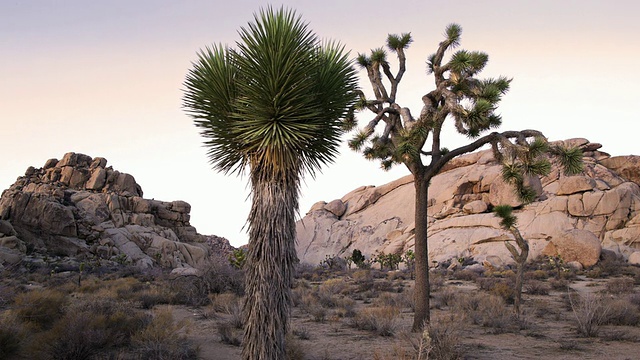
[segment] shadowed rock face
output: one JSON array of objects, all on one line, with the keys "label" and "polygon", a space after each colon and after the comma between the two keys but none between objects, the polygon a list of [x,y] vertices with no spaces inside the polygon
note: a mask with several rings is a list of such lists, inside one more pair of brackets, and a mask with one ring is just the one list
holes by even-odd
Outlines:
[{"label": "shadowed rock face", "polygon": [[142,189],[131,175],[107,167],[107,160],[99,157],[93,158],[83,154],[67,153],[61,160],[49,159],[42,168],[29,167],[24,175],[0,196],[0,264],[27,252],[74,257],[80,260],[99,259],[116,259],[128,261],[142,267],[157,265],[165,267],[194,267],[203,262],[212,249],[229,251],[231,247],[226,239],[200,235],[189,223],[191,206],[183,201],[164,202],[164,201],[144,199]]},{"label": "shadowed rock face", "polygon": [[[491,151],[481,151],[458,158],[448,164],[432,181],[429,190],[429,255],[434,264],[462,257],[471,257],[480,262],[487,261],[495,266],[513,261],[502,241],[510,235],[500,228],[498,219],[491,212],[494,206],[505,203],[515,207],[519,229],[530,243],[530,260],[542,255],[561,255],[566,262],[578,262],[583,266],[591,266],[597,262],[603,249],[610,250],[627,259],[640,259],[640,196],[640,157],[634,156],[612,157],[600,151],[601,145],[582,139],[572,139],[561,142],[570,146],[580,146],[584,153],[585,172],[576,176],[564,176],[556,164],[549,175],[539,179],[529,179],[530,183],[538,192],[538,200],[525,206],[518,200],[511,186],[502,181],[500,165],[493,160]],[[317,202],[297,225],[297,250],[300,261],[317,264],[328,255],[348,256],[356,248],[369,258],[376,253],[403,253],[414,246],[414,195],[413,179],[410,175],[384,185],[361,187],[330,203]]]}]

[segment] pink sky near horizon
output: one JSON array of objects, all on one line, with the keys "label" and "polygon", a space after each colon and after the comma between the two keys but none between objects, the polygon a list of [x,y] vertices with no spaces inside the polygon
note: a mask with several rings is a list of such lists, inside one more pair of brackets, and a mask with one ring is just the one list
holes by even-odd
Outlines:
[{"label": "pink sky near horizon", "polygon": [[[247,177],[224,176],[211,170],[198,131],[181,108],[182,82],[198,50],[213,43],[233,44],[238,38],[237,30],[252,20],[252,14],[268,3],[257,1],[217,2],[203,1],[117,1],[101,2],[36,0],[0,2],[0,42],[4,56],[0,56],[0,134],[5,152],[0,161],[0,191],[10,186],[30,166],[41,167],[48,158],[59,158],[70,151],[105,157],[115,169],[132,174],[148,197],[166,201],[185,200],[192,205],[192,223],[200,233],[224,236],[237,246],[248,241],[242,229],[249,211]],[[425,74],[425,60],[436,48],[446,25],[454,21],[464,27],[461,48],[488,52],[491,61],[482,76],[504,75],[515,78],[499,109],[504,119],[501,130],[532,128],[543,131],[551,140],[581,137],[603,144],[602,150],[614,155],[638,154],[635,107],[640,76],[636,70],[640,56],[639,3],[632,1],[459,1],[455,2],[405,1],[390,6],[388,2],[304,1],[281,2],[297,11],[320,37],[339,40],[355,55],[383,45],[388,33],[411,32],[414,42],[407,52],[409,66],[400,88],[399,103],[418,115],[421,96],[432,88],[432,79]],[[381,185],[409,172],[400,166],[387,174],[346,147],[334,164],[303,184],[300,211],[303,216],[315,201],[331,201],[362,185]],[[443,141],[450,148],[464,144],[465,139],[450,135]],[[371,115],[362,113],[359,118],[367,122]]]}]

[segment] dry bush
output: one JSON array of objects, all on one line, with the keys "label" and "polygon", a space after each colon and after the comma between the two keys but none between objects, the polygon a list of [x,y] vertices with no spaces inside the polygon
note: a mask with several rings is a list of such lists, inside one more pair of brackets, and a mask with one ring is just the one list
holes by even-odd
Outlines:
[{"label": "dry bush", "polygon": [[388,306],[396,307],[400,308],[404,307],[403,299],[401,294],[395,293],[383,292],[378,297],[373,300],[372,304],[377,307]]},{"label": "dry bush", "polygon": [[620,294],[624,294],[633,292],[634,284],[634,278],[623,277],[621,278],[613,278],[608,281],[605,286],[605,291],[608,293],[617,295]]},{"label": "dry bush", "polygon": [[186,337],[180,333],[186,326],[184,322],[175,323],[172,314],[171,309],[167,308],[154,311],[153,318],[149,325],[132,336],[132,346],[136,349],[136,353],[142,358],[149,359],[173,359],[178,360],[197,359],[198,355],[198,349],[192,345]]},{"label": "dry bush", "polygon": [[536,269],[536,270],[526,272],[524,275],[525,279],[545,280],[551,278],[552,276],[548,271],[540,269]]},{"label": "dry bush", "polygon": [[453,305],[455,300],[458,295],[457,291],[451,288],[446,288],[443,290],[438,292],[433,295],[434,300],[433,305],[436,309],[439,309],[451,306]]},{"label": "dry bush", "polygon": [[304,349],[304,347],[299,340],[293,337],[290,333],[286,335],[285,342],[285,351],[287,360],[303,360],[307,359]]},{"label": "dry bush", "polygon": [[470,281],[474,282],[481,276],[477,272],[472,270],[466,269],[461,269],[463,270],[454,271],[452,275],[451,276],[453,279],[465,281]]},{"label": "dry bush", "polygon": [[503,298],[492,294],[482,293],[467,293],[457,297],[454,307],[455,311],[463,314],[475,324],[492,329],[494,333],[500,333],[508,331],[516,325],[514,317],[512,313],[508,308]]},{"label": "dry bush", "polygon": [[154,306],[164,304],[171,304],[172,300],[175,298],[175,294],[170,293],[166,288],[162,288],[154,287],[156,288],[146,289],[141,291],[135,296],[134,300],[139,303],[141,308],[146,309],[152,309]]},{"label": "dry bush", "polygon": [[608,310],[606,318],[603,320],[603,324],[614,325],[620,325],[637,326],[640,322],[640,313],[637,307],[628,300],[630,299],[608,299],[605,306]]},{"label": "dry bush", "polygon": [[453,315],[433,319],[430,324],[423,327],[423,331],[417,334],[413,333],[404,335],[409,342],[413,350],[412,356],[405,356],[402,358],[424,360],[432,359],[439,360],[456,360],[462,357],[461,351],[459,347],[462,329],[462,320],[459,316]]},{"label": "dry bush", "polygon": [[356,315],[355,307],[356,309],[356,302],[352,299],[344,297],[338,300],[336,304],[336,310],[335,312],[338,317],[345,317],[350,318]]},{"label": "dry bush", "polygon": [[640,293],[637,292],[632,294],[628,296],[629,302],[638,307],[639,311],[640,309]]},{"label": "dry bush", "polygon": [[568,293],[568,299],[576,321],[577,329],[578,333],[587,337],[593,337],[597,336],[601,325],[604,324],[609,314],[609,307],[605,303],[601,297],[597,297],[592,294],[586,294],[582,296],[577,294]]},{"label": "dry bush", "polygon": [[43,289],[31,291],[17,295],[14,302],[14,306],[16,314],[22,321],[30,323],[41,329],[48,329],[59,319],[63,316],[67,299],[65,294],[56,290]]},{"label": "dry bush", "polygon": [[430,288],[431,292],[436,292],[443,288],[445,283],[445,275],[439,272],[431,272],[429,275],[429,280]]},{"label": "dry bush", "polygon": [[178,304],[190,306],[201,306],[206,305],[210,302],[208,295],[210,291],[208,282],[206,278],[195,276],[179,276],[169,281],[169,290],[173,295],[171,302],[173,304]]},{"label": "dry bush", "polygon": [[210,257],[208,264],[201,269],[202,276],[200,277],[207,292],[217,293],[232,292],[240,296],[244,295],[244,290],[245,286],[244,281],[244,272],[231,265],[228,259],[222,255],[215,254]]},{"label": "dry bush", "polygon": [[555,311],[551,306],[551,304],[548,300],[538,299],[533,299],[530,304],[532,310],[534,315],[539,318],[543,318],[547,315],[553,314],[556,316],[556,320],[559,316],[559,313]]},{"label": "dry bush", "polygon": [[551,278],[553,279],[549,279],[549,283],[552,289],[558,291],[565,291],[569,288],[570,282],[566,279],[561,279]]},{"label": "dry bush", "polygon": [[461,358],[461,353],[458,347],[461,335],[461,319],[452,315],[446,318],[440,319],[431,322],[427,329],[429,339],[428,344],[429,351],[428,355],[428,359],[441,360],[456,360]]},{"label": "dry bush", "polygon": [[122,302],[116,302],[112,299],[104,299],[90,298],[88,299],[78,299],[67,308],[63,317],[58,320],[47,331],[31,333],[31,338],[24,350],[25,357],[33,359],[63,359],[68,360],[115,356],[116,349],[123,349],[129,347],[131,336],[149,324],[150,319],[143,311],[133,308],[130,303]]},{"label": "dry bush", "polygon": [[524,288],[527,294],[532,295],[549,295],[550,290],[550,286],[546,283],[538,280],[529,280],[524,284]]},{"label": "dry bush", "polygon": [[311,336],[309,330],[305,327],[299,327],[292,330],[293,335],[295,335],[298,339],[303,340],[309,340]]},{"label": "dry bush", "polygon": [[235,328],[239,329],[243,328],[244,321],[243,312],[243,306],[242,299],[235,294],[231,293],[224,293],[222,294],[213,294],[209,297],[211,302],[210,307],[216,312],[230,315],[228,323]]},{"label": "dry bush", "polygon": [[242,332],[229,322],[221,322],[217,324],[218,333],[222,342],[229,345],[236,346],[240,346],[242,341]]},{"label": "dry bush", "polygon": [[30,329],[14,315],[8,312],[0,314],[0,359],[11,359],[19,354],[29,335]]},{"label": "dry bush", "polygon": [[387,306],[380,307],[367,307],[358,312],[352,320],[352,325],[356,328],[362,330],[370,330],[381,336],[393,336],[397,330],[399,325],[399,317],[400,311],[397,307]]}]

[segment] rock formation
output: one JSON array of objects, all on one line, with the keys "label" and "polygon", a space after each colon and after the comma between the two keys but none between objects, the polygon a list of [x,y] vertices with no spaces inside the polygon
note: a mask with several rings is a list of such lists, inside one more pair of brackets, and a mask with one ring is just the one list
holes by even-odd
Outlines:
[{"label": "rock formation", "polygon": [[107,160],[99,157],[93,158],[83,154],[67,153],[61,160],[49,159],[41,169],[31,168],[0,196],[0,263],[16,263],[27,253],[36,253],[76,258],[80,261],[94,259],[115,260],[121,262],[128,262],[141,267],[149,267],[155,265],[172,268],[199,266],[212,250],[221,251],[232,249],[226,239],[198,234],[195,228],[189,224],[190,205],[183,201],[168,202],[144,199],[142,189],[131,175],[107,167]]},{"label": "rock formation", "polygon": [[[565,176],[555,163],[550,174],[540,179],[531,179],[531,184],[539,193],[538,200],[523,207],[512,188],[501,179],[501,166],[494,160],[490,150],[476,152],[457,158],[446,166],[433,180],[429,189],[428,228],[429,255],[434,264],[462,257],[472,257],[477,261],[499,266],[513,261],[503,242],[509,235],[499,227],[499,221],[491,211],[495,205],[506,204],[515,206],[519,229],[530,243],[530,259],[543,255],[560,255],[565,262],[578,262],[582,266],[592,266],[597,262],[604,248],[635,263],[640,259],[640,156],[611,157],[606,153],[599,151],[602,145],[583,139],[572,139],[562,142],[568,145],[580,146],[584,153],[585,172],[576,176]],[[357,248],[368,258],[377,253],[403,253],[414,246],[414,192],[413,179],[410,175],[381,186],[364,186],[354,190],[337,200],[316,203],[297,224],[297,250],[300,261],[317,264],[327,255],[347,256]]]}]

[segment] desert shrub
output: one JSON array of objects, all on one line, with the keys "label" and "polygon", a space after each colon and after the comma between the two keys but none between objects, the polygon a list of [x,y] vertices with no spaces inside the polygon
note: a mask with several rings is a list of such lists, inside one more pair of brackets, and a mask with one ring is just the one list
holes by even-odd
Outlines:
[{"label": "desert shrub", "polygon": [[385,306],[381,307],[367,307],[358,312],[352,320],[352,325],[356,328],[362,330],[370,330],[381,336],[393,336],[397,330],[399,323],[399,316],[400,312],[398,308],[390,306]]},{"label": "desert shrub", "polygon": [[304,279],[308,281],[310,281],[312,278],[316,267],[315,266],[308,263],[299,263],[295,265],[294,276],[297,279]]},{"label": "desert shrub", "polygon": [[235,267],[226,259],[221,255],[213,255],[209,260],[207,266],[204,266],[201,270],[202,275],[201,277],[203,284],[197,286],[201,286],[205,288],[207,292],[217,293],[232,292],[240,296],[244,295],[244,271]]},{"label": "desert shrub", "polygon": [[455,299],[458,293],[453,289],[447,288],[438,292],[433,295],[434,299],[434,306],[439,309],[453,305]]},{"label": "desert shrub", "polygon": [[593,337],[597,336],[601,326],[605,321],[609,315],[609,308],[605,303],[601,297],[597,297],[592,294],[579,295],[570,293],[567,297],[576,321],[577,329],[578,333],[587,337]]},{"label": "desert shrub", "polygon": [[210,295],[211,307],[214,311],[225,314],[230,315],[229,318],[228,323],[235,328],[240,329],[243,327],[243,303],[241,298],[232,293],[224,293],[222,294],[214,294]]},{"label": "desert shrub", "polygon": [[333,255],[326,255],[324,260],[320,262],[319,266],[330,271],[330,272],[339,274],[343,272],[347,269],[347,261],[339,256]]},{"label": "desert shrub", "polygon": [[634,279],[626,277],[622,277],[620,278],[613,278],[608,281],[605,286],[605,292],[612,294],[619,294],[632,293],[634,286]]},{"label": "desert shrub", "polygon": [[638,307],[639,311],[640,309],[640,293],[636,292],[637,293],[630,294],[628,297],[630,303]]},{"label": "desert shrub", "polygon": [[614,325],[620,325],[637,326],[640,322],[640,314],[636,306],[631,303],[628,299],[608,299],[606,305],[605,305],[608,310],[606,316],[603,320],[603,324]]},{"label": "desert shrub", "polygon": [[458,296],[454,305],[456,310],[463,314],[475,324],[490,328],[496,333],[500,333],[508,331],[515,325],[513,314],[507,307],[503,298],[492,294],[480,293],[473,293]]},{"label": "desert shrub", "polygon": [[385,278],[374,282],[373,289],[373,290],[381,292],[401,292],[402,288],[401,284],[397,284]]},{"label": "desert shrub", "polygon": [[354,263],[357,267],[361,269],[365,267],[365,262],[366,258],[365,257],[360,250],[356,249],[354,249],[351,256],[349,257],[347,261],[350,261]]},{"label": "desert shrub", "polygon": [[206,278],[195,276],[179,276],[169,281],[169,291],[174,294],[171,303],[174,304],[180,304],[190,306],[200,306],[207,305],[210,301],[208,296],[210,287]]},{"label": "desert shrub", "polygon": [[157,305],[164,304],[170,304],[175,296],[175,294],[171,294],[168,290],[167,292],[164,288],[153,288],[144,290],[137,294],[135,300],[139,303],[141,308],[146,309],[150,309]]},{"label": "desert shrub", "polygon": [[0,314],[0,359],[9,359],[19,354],[29,334],[29,329],[21,321],[11,314],[7,312]]},{"label": "desert shrub", "polygon": [[173,359],[178,360],[193,359],[197,359],[198,349],[190,343],[185,336],[178,333],[187,325],[183,323],[175,323],[170,309],[161,309],[154,312],[153,320],[142,330],[133,335],[132,339],[132,344],[139,356],[146,359]]},{"label": "desert shrub", "polygon": [[505,281],[500,281],[493,285],[488,291],[493,294],[502,298],[506,303],[513,304],[516,294],[514,287],[514,285]]},{"label": "desert shrub", "polygon": [[8,304],[13,303],[14,300],[17,295],[16,289],[12,286],[8,286],[4,284],[0,284],[0,309],[5,308]]},{"label": "desert shrub", "polygon": [[341,293],[347,286],[346,282],[340,278],[332,278],[334,279],[329,279],[325,281],[320,285],[318,289],[318,293],[322,294],[333,295]]},{"label": "desert shrub", "polygon": [[240,346],[242,341],[242,336],[241,332],[230,323],[228,322],[221,322],[217,324],[218,333],[222,342],[229,345],[236,346]]},{"label": "desert shrub", "polygon": [[458,347],[460,340],[461,329],[459,325],[461,321],[453,316],[448,318],[432,321],[426,330],[428,334],[427,346],[429,350],[427,359],[444,360],[455,360],[461,358],[461,353]]},{"label": "desert shrub", "polygon": [[524,284],[524,288],[527,294],[532,295],[549,295],[550,287],[549,285],[544,282],[537,280],[529,280]]},{"label": "desert shrub", "polygon": [[480,276],[477,272],[472,270],[467,269],[464,269],[453,272],[451,276],[453,279],[465,281],[476,281]]},{"label": "desert shrub", "polygon": [[548,271],[547,271],[540,269],[535,269],[537,270],[530,271],[525,273],[525,279],[545,280],[546,279],[550,278],[551,276]]},{"label": "desert shrub", "polygon": [[35,290],[20,294],[15,298],[14,305],[17,316],[23,321],[31,323],[42,329],[48,329],[59,319],[64,315],[64,307],[66,303],[66,295],[60,291],[45,289],[40,290]]},{"label": "desert shrub", "polygon": [[400,296],[400,295],[401,294],[384,292],[379,295],[373,302],[374,307],[375,306],[391,306],[401,308],[402,306]]},{"label": "desert shrub", "polygon": [[436,292],[442,288],[444,286],[445,282],[445,278],[444,274],[436,272],[434,272],[429,274],[429,279],[430,289],[432,292]]},{"label": "desert shrub", "polygon": [[561,279],[551,278],[553,279],[549,279],[549,284],[553,290],[560,291],[565,291],[569,288],[570,282],[566,279]]},{"label": "desert shrub", "polygon": [[287,360],[302,360],[307,359],[307,357],[304,350],[304,346],[300,342],[299,340],[293,337],[290,333],[286,335],[285,342],[285,354]]},{"label": "desert shrub", "polygon": [[350,318],[356,316],[355,308],[357,303],[353,299],[347,298],[340,298],[336,304],[336,315],[340,317],[346,317]]}]

